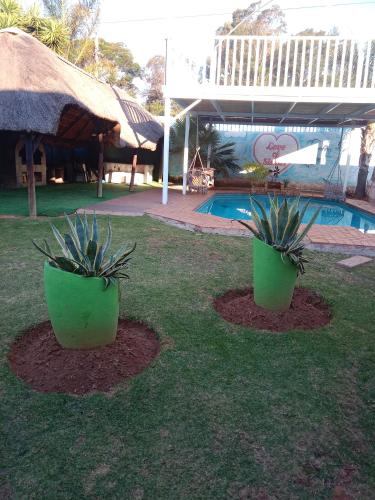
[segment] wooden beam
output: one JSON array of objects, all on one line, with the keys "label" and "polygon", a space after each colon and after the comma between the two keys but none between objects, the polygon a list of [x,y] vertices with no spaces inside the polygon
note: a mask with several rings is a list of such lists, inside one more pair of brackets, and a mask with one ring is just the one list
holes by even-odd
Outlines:
[{"label": "wooden beam", "polygon": [[129,186],[129,192],[132,191],[133,191],[134,186],[134,182],[136,170],[137,162],[137,155],[133,155],[132,162],[131,176]]},{"label": "wooden beam", "polygon": [[103,133],[98,134],[99,149],[98,160],[98,170],[97,191],[97,197],[102,199],[103,195],[102,187],[104,164],[104,150]]},{"label": "wooden beam", "polygon": [[33,153],[35,153],[38,149],[41,143],[43,137],[40,133],[39,135],[35,135],[32,139],[33,145]]},{"label": "wooden beam", "polygon": [[85,110],[77,115],[77,113],[66,114],[64,115],[62,120],[66,119],[65,120],[69,123],[61,130],[61,121],[58,132],[58,136],[62,138],[75,127],[76,127],[78,123],[88,114]]},{"label": "wooden beam", "polygon": [[35,179],[33,159],[33,143],[31,134],[27,134],[25,141],[25,149],[26,157],[27,173],[28,195],[29,216],[32,218],[35,218],[37,214],[36,202]]}]

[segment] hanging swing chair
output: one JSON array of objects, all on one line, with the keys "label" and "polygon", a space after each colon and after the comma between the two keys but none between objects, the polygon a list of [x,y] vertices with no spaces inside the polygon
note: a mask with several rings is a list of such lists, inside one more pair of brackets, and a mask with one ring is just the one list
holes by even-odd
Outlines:
[{"label": "hanging swing chair", "polygon": [[342,127],[341,131],[341,135],[338,147],[338,155],[330,172],[327,178],[323,179],[324,181],[324,198],[329,200],[338,201],[345,201],[345,194],[343,191],[343,185],[340,164],[341,151],[343,140],[344,129]]},{"label": "hanging swing chair", "polygon": [[187,182],[189,192],[196,192],[200,194],[205,194],[208,192],[208,188],[214,186],[214,169],[205,167],[202,160],[200,153],[199,139],[198,132],[199,125],[197,116],[196,133],[196,150],[188,169]]}]

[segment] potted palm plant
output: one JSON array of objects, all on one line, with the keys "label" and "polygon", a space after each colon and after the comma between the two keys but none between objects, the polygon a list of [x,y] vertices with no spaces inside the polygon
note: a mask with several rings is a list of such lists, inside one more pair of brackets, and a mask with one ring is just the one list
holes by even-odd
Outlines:
[{"label": "potted palm plant", "polygon": [[256,304],[266,309],[274,311],[286,311],[290,306],[298,274],[305,273],[304,264],[308,261],[303,255],[304,246],[302,242],[319,214],[319,207],[315,212],[306,226],[299,232],[303,218],[310,203],[306,203],[300,211],[298,198],[290,204],[286,198],[280,203],[277,197],[269,197],[270,207],[269,214],[259,201],[251,198],[251,209],[252,217],[255,227],[243,221],[238,221],[253,233],[253,272],[254,300]]},{"label": "potted palm plant", "polygon": [[49,316],[58,342],[65,348],[81,349],[99,347],[113,342],[116,336],[119,312],[119,279],[128,277],[126,271],[131,254],[136,246],[125,245],[113,254],[107,257],[112,242],[112,228],[109,220],[104,242],[100,243],[99,227],[95,214],[90,229],[86,214],[82,217],[76,214],[75,221],[66,216],[69,232],[63,234],[51,223],[51,228],[63,255],[54,254],[46,240],[41,244],[32,241],[36,248],[48,258],[44,266],[44,279],[45,293]]}]

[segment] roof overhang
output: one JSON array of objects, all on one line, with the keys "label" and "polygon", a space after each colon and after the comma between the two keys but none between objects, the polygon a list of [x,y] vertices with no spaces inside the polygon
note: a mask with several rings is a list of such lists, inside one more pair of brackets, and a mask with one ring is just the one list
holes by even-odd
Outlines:
[{"label": "roof overhang", "polygon": [[171,97],[183,110],[199,99],[199,103],[192,109],[192,113],[211,121],[224,121],[229,123],[279,125],[317,126],[328,127],[361,127],[375,121],[375,89],[362,89],[357,93],[350,89],[304,89],[301,93],[299,88],[245,88],[242,94],[239,88],[221,87],[220,91],[198,85],[196,89],[170,88],[165,89],[165,97]]}]

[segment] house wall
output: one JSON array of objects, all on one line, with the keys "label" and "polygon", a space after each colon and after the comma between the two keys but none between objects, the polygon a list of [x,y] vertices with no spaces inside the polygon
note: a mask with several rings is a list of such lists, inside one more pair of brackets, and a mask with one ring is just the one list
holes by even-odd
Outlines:
[{"label": "house wall", "polygon": [[[223,142],[234,142],[235,154],[241,167],[248,163],[260,163],[267,166],[272,171],[277,164],[280,170],[279,179],[308,184],[323,184],[330,173],[334,164],[339,161],[342,178],[344,179],[348,167],[348,186],[355,186],[357,178],[360,143],[360,130],[343,129],[337,128],[305,127],[282,127],[264,126],[232,125],[223,123],[216,125]],[[176,177],[182,175],[182,152],[181,155],[171,155],[171,175]],[[244,176],[244,172],[231,175]],[[375,165],[375,158],[373,158],[371,165]],[[342,138],[341,155],[340,152],[340,142]],[[369,177],[371,176],[372,168],[370,168]]]},{"label": "house wall", "polygon": [[[13,188],[27,186],[27,168],[25,162],[25,154],[24,145],[19,133],[9,132],[0,132],[0,188]],[[40,144],[37,151],[34,153],[36,178],[36,185],[42,185],[46,184],[46,158],[44,146]]]},{"label": "house wall", "polygon": [[[14,155],[15,155],[16,177],[16,181],[17,187],[27,187],[27,172],[26,157],[25,144],[23,140],[19,139],[16,145]],[[34,153],[34,168],[35,184],[38,186],[46,184],[46,157],[45,150],[43,144],[39,144]]]},{"label": "house wall", "polygon": [[132,162],[133,155],[137,155],[137,163],[140,165],[149,165],[153,166],[152,174],[153,176],[153,180],[157,181],[161,174],[160,167],[162,152],[162,140],[160,140],[156,151],[152,151],[144,149],[137,149],[125,147],[126,148],[117,148],[113,146],[105,146],[104,153],[104,161],[109,163],[124,164],[124,165],[133,163]]}]

